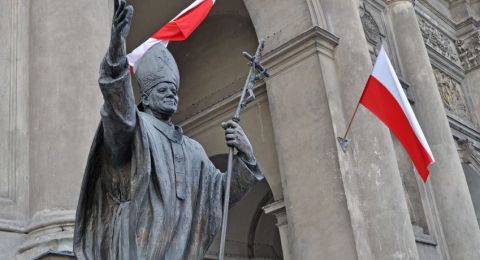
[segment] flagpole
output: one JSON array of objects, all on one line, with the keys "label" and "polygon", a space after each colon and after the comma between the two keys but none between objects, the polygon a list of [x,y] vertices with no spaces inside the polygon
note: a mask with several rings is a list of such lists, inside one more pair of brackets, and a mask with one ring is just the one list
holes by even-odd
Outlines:
[{"label": "flagpole", "polygon": [[359,107],[360,103],[361,102],[358,102],[354,112],[350,120],[346,131],[343,137],[344,140],[346,138],[349,131],[351,127],[353,121],[355,117]]},{"label": "flagpole", "polygon": [[[341,148],[342,148],[343,152],[347,152],[346,151],[351,141],[351,139],[348,139],[347,136],[348,134],[354,119],[358,111],[360,104],[361,97],[360,97],[353,114],[348,124],[347,129],[343,137],[337,137],[337,139]],[[374,52],[376,56],[378,55],[377,48],[374,48]],[[380,49],[383,45],[383,39],[382,42],[380,44]],[[363,95],[363,91],[365,91],[365,88],[362,92],[362,96]]]},{"label": "flagpole", "polygon": [[357,104],[353,114],[349,122],[345,133],[343,137],[337,137],[337,141],[338,141],[341,148],[342,148],[343,152],[346,152],[347,148],[351,141],[351,139],[348,139],[347,136],[348,134],[354,119],[358,111],[358,109],[360,105],[360,99]]}]

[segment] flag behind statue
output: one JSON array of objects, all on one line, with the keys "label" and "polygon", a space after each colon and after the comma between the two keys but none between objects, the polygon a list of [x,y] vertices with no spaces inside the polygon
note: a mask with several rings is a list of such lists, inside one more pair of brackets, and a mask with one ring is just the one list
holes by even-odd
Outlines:
[{"label": "flag behind statue", "polygon": [[195,0],[192,4],[182,11],[174,18],[172,20],[162,27],[143,43],[131,52],[127,57],[131,70],[132,70],[135,64],[149,48],[156,44],[162,42],[166,47],[170,41],[181,41],[186,40],[208,15],[216,0]]},{"label": "flag behind statue", "polygon": [[382,47],[376,61],[371,75],[368,80],[365,88],[360,100],[360,103],[368,109],[380,119],[391,131],[397,138],[403,146],[409,155],[422,179],[425,183],[429,175],[429,171],[428,166],[434,162],[434,158],[429,146],[411,107],[388,57],[383,47]]}]

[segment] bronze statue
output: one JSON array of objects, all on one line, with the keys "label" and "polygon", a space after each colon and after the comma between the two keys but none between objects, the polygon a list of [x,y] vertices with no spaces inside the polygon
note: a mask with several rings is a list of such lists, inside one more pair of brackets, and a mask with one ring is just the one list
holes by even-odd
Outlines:
[{"label": "bronze statue", "polygon": [[[221,225],[222,215],[223,191],[225,184],[225,175],[216,169],[199,143],[183,135],[182,130],[171,123],[171,117],[176,112],[178,103],[179,72],[171,53],[160,43],[148,50],[135,66],[135,74],[141,89],[141,101],[139,106],[135,106],[128,63],[126,56],[125,40],[129,31],[134,8],[124,0],[115,0],[110,46],[101,66],[99,84],[105,101],[101,110],[101,121],[92,145],[86,168],[77,211],[74,239],[74,250],[78,259],[169,259],[202,259]],[[238,201],[255,183],[263,178],[255,159],[250,142],[239,125],[232,120],[223,124],[227,145],[236,148],[237,152],[233,161],[231,190],[229,204]]]}]

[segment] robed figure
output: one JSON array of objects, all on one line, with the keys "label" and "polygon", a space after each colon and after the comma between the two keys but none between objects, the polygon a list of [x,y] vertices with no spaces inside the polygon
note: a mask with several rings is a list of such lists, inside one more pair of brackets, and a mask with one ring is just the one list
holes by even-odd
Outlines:
[{"label": "robed figure", "polygon": [[[139,106],[135,104],[125,46],[125,40],[128,34],[134,9],[123,0],[115,0],[115,8],[109,49],[101,65],[99,84],[105,101],[101,109],[101,120],[89,155],[78,204],[74,237],[74,252],[79,259],[96,259],[100,260],[121,259],[202,259],[221,225],[225,179],[225,175],[216,169],[199,143],[183,135],[182,130],[171,123],[171,117],[176,112],[178,103],[179,75],[177,66],[170,52],[160,43],[148,50],[135,66],[134,72],[141,90],[141,102]],[[251,146],[241,127],[232,121],[223,124],[227,145],[235,147],[238,152],[233,164],[232,186],[230,204],[239,200],[255,183],[263,178],[253,154]]]}]

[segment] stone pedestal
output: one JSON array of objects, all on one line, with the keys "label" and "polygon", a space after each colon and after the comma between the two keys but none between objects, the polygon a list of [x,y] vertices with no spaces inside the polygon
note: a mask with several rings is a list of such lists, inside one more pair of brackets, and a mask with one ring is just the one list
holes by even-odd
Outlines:
[{"label": "stone pedestal", "polygon": [[412,1],[398,1],[388,1],[387,16],[391,25],[404,77],[411,85],[415,94],[415,105],[414,110],[431,148],[436,161],[430,168],[430,181],[434,190],[435,199],[451,259],[480,259],[480,233],[465,178],[442,102],[426,49],[421,35]]}]

